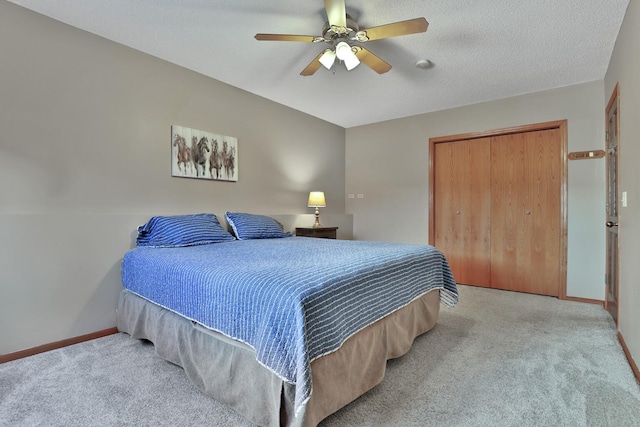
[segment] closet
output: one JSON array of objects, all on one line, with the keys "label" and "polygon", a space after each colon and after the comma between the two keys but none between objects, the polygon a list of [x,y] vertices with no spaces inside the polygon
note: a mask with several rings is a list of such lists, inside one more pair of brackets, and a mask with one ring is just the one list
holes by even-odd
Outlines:
[{"label": "closet", "polygon": [[565,298],[566,292],[566,120],[474,134],[435,138],[430,139],[430,242],[446,255],[457,283],[554,296]]}]

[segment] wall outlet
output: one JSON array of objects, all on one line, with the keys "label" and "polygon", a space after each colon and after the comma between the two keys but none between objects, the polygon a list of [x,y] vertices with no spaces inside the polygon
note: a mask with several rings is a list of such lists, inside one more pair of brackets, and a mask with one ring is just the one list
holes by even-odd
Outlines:
[{"label": "wall outlet", "polygon": [[362,199],[364,198],[364,194],[360,193],[358,195],[357,193],[357,197],[358,199]]},{"label": "wall outlet", "polygon": [[349,199],[354,199],[354,194],[348,194],[347,197]]}]

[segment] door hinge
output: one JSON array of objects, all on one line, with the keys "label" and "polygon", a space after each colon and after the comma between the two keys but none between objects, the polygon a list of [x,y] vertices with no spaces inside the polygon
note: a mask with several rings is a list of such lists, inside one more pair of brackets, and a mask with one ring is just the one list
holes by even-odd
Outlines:
[{"label": "door hinge", "polygon": [[608,284],[608,274],[605,273],[604,279],[604,283],[607,284]]}]

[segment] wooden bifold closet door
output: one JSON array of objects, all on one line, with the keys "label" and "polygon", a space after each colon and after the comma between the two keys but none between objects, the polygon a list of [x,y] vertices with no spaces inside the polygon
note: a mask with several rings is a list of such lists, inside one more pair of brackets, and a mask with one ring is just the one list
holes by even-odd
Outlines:
[{"label": "wooden bifold closet door", "polygon": [[490,237],[491,195],[491,153],[490,138],[475,139],[472,143],[468,141],[457,141],[435,145],[435,177],[436,175],[434,214],[437,219],[447,219],[436,221],[435,246],[445,254],[458,283],[469,284],[487,287],[491,287],[491,241]]},{"label": "wooden bifold closet door", "polygon": [[[431,226],[431,244],[442,250],[450,264],[457,283],[563,297],[566,285],[566,227],[563,219],[564,157],[565,149],[564,126],[553,126],[545,129],[535,129],[463,139],[432,141]],[[567,122],[553,122],[563,125]]]}]

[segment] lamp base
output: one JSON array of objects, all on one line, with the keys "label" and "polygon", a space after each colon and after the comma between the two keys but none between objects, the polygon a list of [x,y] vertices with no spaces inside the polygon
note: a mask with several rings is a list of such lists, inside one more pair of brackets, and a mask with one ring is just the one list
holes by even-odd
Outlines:
[{"label": "lamp base", "polygon": [[316,206],[315,215],[315,221],[312,227],[313,228],[321,228],[322,226],[319,221],[319,211],[317,207]]}]

